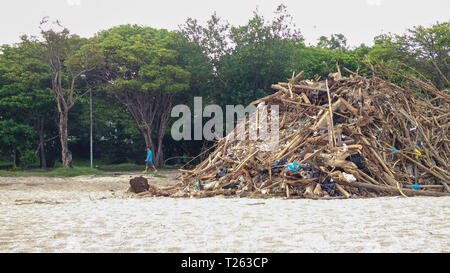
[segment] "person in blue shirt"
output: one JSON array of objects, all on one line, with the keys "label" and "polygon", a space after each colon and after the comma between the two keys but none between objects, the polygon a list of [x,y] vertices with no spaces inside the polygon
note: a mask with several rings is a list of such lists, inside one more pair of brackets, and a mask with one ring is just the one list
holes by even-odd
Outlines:
[{"label": "person in blue shirt", "polygon": [[154,174],[158,173],[157,172],[157,170],[154,165],[152,160],[153,158],[152,152],[150,148],[148,146],[147,149],[147,156],[145,160],[146,164],[146,167],[144,173],[146,173],[148,172],[148,168],[151,166],[154,170]]}]

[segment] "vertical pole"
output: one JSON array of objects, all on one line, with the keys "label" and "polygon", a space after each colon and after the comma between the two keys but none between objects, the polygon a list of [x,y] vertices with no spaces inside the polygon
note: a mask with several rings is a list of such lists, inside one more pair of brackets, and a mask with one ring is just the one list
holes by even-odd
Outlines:
[{"label": "vertical pole", "polygon": [[93,168],[93,132],[92,115],[92,89],[90,89],[90,167]]}]

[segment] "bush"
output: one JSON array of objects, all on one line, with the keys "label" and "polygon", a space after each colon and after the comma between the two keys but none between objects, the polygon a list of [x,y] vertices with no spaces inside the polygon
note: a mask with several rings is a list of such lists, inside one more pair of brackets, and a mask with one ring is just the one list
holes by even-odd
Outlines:
[{"label": "bush", "polygon": [[32,150],[28,150],[22,154],[19,159],[21,164],[22,169],[25,169],[33,165],[39,164],[39,158]]}]

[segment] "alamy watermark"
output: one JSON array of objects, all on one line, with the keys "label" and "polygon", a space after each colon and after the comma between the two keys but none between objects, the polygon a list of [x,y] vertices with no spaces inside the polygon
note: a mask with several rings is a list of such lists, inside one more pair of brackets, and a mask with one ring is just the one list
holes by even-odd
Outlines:
[{"label": "alamy watermark", "polygon": [[[279,136],[279,105],[270,105],[270,107],[264,103],[256,105],[249,105],[245,107],[241,105],[226,105],[225,127],[224,124],[224,117],[222,108],[217,104],[207,105],[203,110],[202,97],[194,97],[194,107],[193,116],[190,108],[186,105],[177,105],[172,108],[171,117],[180,118],[173,123],[171,130],[171,135],[174,140],[192,140],[192,116],[193,118],[193,139],[196,140],[217,140],[225,136],[229,142],[235,140],[242,141],[247,140],[254,141],[258,144],[260,149],[264,151],[274,151],[278,148]],[[203,125],[203,118],[212,118]]]}]

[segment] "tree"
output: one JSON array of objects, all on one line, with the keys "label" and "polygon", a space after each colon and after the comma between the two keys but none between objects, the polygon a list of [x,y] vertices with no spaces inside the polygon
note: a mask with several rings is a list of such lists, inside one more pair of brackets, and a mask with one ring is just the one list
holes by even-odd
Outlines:
[{"label": "tree", "polygon": [[325,36],[323,36],[319,37],[317,46],[321,48],[326,48],[332,50],[340,50],[344,51],[347,50],[347,41],[346,37],[342,34],[332,34],[329,39]]},{"label": "tree", "polygon": [[180,65],[180,57],[176,49],[176,34],[172,32],[134,25],[122,25],[99,33],[96,40],[104,53],[105,57],[104,77],[107,83],[103,88],[110,92],[127,108],[144,139],[147,146],[154,150],[154,162],[158,165],[162,164],[163,158],[162,142],[170,114],[171,107],[175,94],[189,88],[190,73]]},{"label": "tree", "polygon": [[13,166],[15,168],[17,164],[18,155],[24,154],[32,148],[32,139],[36,136],[36,131],[30,126],[23,124],[17,123],[11,119],[7,120],[0,120],[0,150],[10,154],[12,158]]},{"label": "tree", "polygon": [[17,124],[22,124],[32,127],[39,135],[39,144],[36,153],[40,150],[41,167],[46,169],[47,163],[45,151],[46,134],[53,134],[53,127],[52,120],[55,112],[52,106],[52,92],[50,88],[49,74],[50,72],[48,67],[45,63],[34,57],[36,53],[35,49],[36,43],[33,48],[24,42],[11,46],[5,45],[1,47],[0,64],[0,111],[4,118],[13,120]]},{"label": "tree", "polygon": [[299,30],[295,26],[292,19],[284,5],[280,5],[275,12],[275,20],[267,21],[257,10],[245,26],[230,26],[227,22],[223,22],[215,13],[205,26],[198,25],[197,21],[190,19],[181,27],[183,35],[190,41],[194,42],[203,49],[204,53],[209,57],[214,70],[215,101],[223,105],[236,103],[245,104],[255,99],[265,95],[271,90],[270,85],[274,82],[285,79],[292,72],[291,68],[293,64],[293,54],[296,48],[304,46],[302,37]]},{"label": "tree", "polygon": [[295,50],[300,47],[304,46],[303,41],[303,37],[293,23],[292,17],[288,14],[285,5],[280,5],[275,12],[276,16],[272,21],[268,21],[256,11],[253,16],[246,25],[231,28],[230,39],[233,44],[232,54],[222,57],[223,64],[220,69],[220,73],[227,79],[226,94],[227,96],[226,101],[246,104],[269,93],[272,90],[271,85],[275,82],[283,80],[291,76]]},{"label": "tree", "polygon": [[103,60],[103,56],[101,52],[93,42],[87,39],[83,39],[76,35],[72,35],[67,28],[63,28],[59,22],[55,22],[56,26],[63,29],[58,31],[51,29],[45,30],[44,27],[48,23],[48,19],[44,18],[41,23],[41,34],[43,38],[43,43],[44,49],[43,54],[51,70],[51,78],[52,86],[59,116],[59,132],[61,147],[62,162],[64,168],[72,167],[72,155],[68,146],[68,120],[69,112],[76,102],[82,95],[76,95],[76,81],[79,76],[96,68]]},{"label": "tree", "polygon": [[418,26],[408,29],[406,33],[400,35],[396,34],[387,34],[376,36],[374,39],[375,43],[374,48],[368,53],[369,57],[375,60],[383,62],[396,70],[401,70],[406,73],[417,74],[416,71],[429,79],[440,89],[448,88],[450,84],[450,21],[442,23],[437,23],[429,27]]}]

